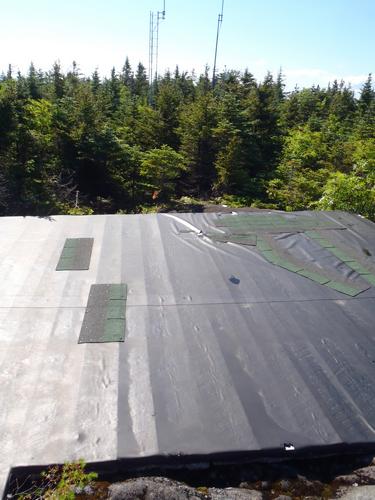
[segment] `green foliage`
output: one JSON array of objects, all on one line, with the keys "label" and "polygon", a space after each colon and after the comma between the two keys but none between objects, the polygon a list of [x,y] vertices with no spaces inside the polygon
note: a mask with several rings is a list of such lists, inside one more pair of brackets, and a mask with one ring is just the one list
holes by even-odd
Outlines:
[{"label": "green foliage", "polygon": [[322,132],[312,131],[306,126],[292,130],[289,135],[285,138],[281,164],[292,162],[304,168],[313,169],[326,166],[327,153],[327,145],[324,141]]},{"label": "green foliage", "polygon": [[375,138],[369,138],[371,139],[358,140],[355,142],[353,150],[353,158],[354,164],[362,164],[369,176],[373,177],[375,170]]},{"label": "green foliage", "polygon": [[52,127],[53,113],[53,106],[51,102],[45,99],[40,99],[36,100],[28,99],[25,105],[24,112],[24,123],[28,132],[37,144],[37,147],[42,148],[48,148],[51,143],[53,131]]},{"label": "green foliage", "polygon": [[336,172],[331,175],[324,188],[323,194],[317,205],[319,209],[330,210],[345,210],[360,214],[370,219],[375,220],[375,167],[362,163],[354,168],[352,172],[345,174],[341,172]]},{"label": "green foliage", "polygon": [[62,467],[62,471],[55,474],[50,472],[45,473],[54,484],[58,480],[57,484],[48,489],[45,492],[43,496],[46,500],[74,500],[75,496],[75,490],[81,490],[92,483],[98,476],[96,472],[86,473],[84,472],[85,464],[83,460],[76,462],[67,463]]},{"label": "green foliage", "polygon": [[173,82],[169,77],[166,81],[162,81],[159,86],[156,102],[160,119],[160,139],[162,143],[168,145],[173,148],[177,149],[179,145],[179,139],[177,134],[177,130],[179,123],[179,107],[183,99],[182,92],[178,84],[178,80]]},{"label": "green foliage", "polygon": [[94,212],[92,208],[88,207],[77,207],[69,208],[71,207],[66,207],[64,211],[67,215],[92,215]]},{"label": "green foliage", "polygon": [[253,202],[253,199],[245,196],[237,195],[231,195],[227,194],[223,196],[216,199],[215,201],[220,204],[235,208],[246,207],[251,206]]},{"label": "green foliage", "polygon": [[268,186],[267,193],[270,199],[276,201],[280,207],[286,210],[301,210],[305,208],[314,208],[314,204],[318,200],[322,193],[324,184],[327,177],[327,173],[326,169],[328,152],[327,145],[324,141],[322,132],[313,131],[307,126],[303,127],[299,127],[291,131],[285,139],[281,162],[275,172],[275,177],[269,181]]},{"label": "green foliage", "polygon": [[42,498],[46,500],[74,500],[76,496],[83,492],[84,488],[91,485],[98,478],[98,474],[94,472],[86,473],[85,470],[86,463],[82,460],[66,463],[62,466],[55,465],[50,467],[46,470],[41,472],[40,479],[25,491],[21,489],[14,491],[12,496],[20,500],[32,500],[36,498]]},{"label": "green foliage", "polygon": [[270,199],[276,201],[279,207],[289,211],[297,210],[310,209],[315,207],[316,202],[322,194],[327,175],[325,169],[317,169],[305,168],[298,162],[289,161],[281,165],[277,171],[277,177],[269,181],[267,193]]},{"label": "green foliage", "polygon": [[181,174],[186,168],[183,162],[184,158],[167,145],[163,145],[161,148],[151,150],[145,153],[141,162],[141,174],[148,183],[148,187],[152,189],[156,193],[154,197],[159,199],[168,198],[172,195],[175,190],[176,181]]},{"label": "green foliage", "polygon": [[215,164],[217,171],[217,180],[215,184],[216,189],[222,192],[232,193],[235,192],[241,192],[241,187],[247,184],[248,178],[248,174],[243,166],[241,153],[242,145],[241,140],[234,132],[232,137],[228,138],[224,147],[218,152]]},{"label": "green foliage", "polygon": [[184,156],[189,174],[186,179],[187,184],[189,184],[196,193],[206,193],[211,189],[216,177],[215,166],[214,167],[216,146],[214,135],[214,129],[217,124],[217,116],[218,112],[213,94],[206,87],[206,82],[204,78],[200,83],[203,93],[192,102],[181,108],[178,132],[181,143],[180,152]]},{"label": "green foliage", "polygon": [[[79,214],[97,212],[129,212],[169,208],[172,201],[185,196],[209,200],[215,197],[231,200],[235,205],[255,203],[259,206],[292,209],[338,206],[371,215],[371,207],[358,197],[361,189],[371,198],[372,188],[368,187],[375,165],[375,94],[371,74],[364,83],[358,96],[343,82],[334,81],[328,88],[312,87],[285,93],[282,73],[275,80],[269,72],[261,82],[257,82],[251,73],[228,70],[219,75],[213,89],[208,69],[198,77],[175,70],[173,74],[168,71],[149,87],[146,71],[141,63],[133,70],[127,58],[120,73],[113,68],[109,77],[103,79],[96,70],[90,78],[83,77],[74,61],[70,72],[63,74],[57,62],[48,74],[40,72],[31,64],[27,75],[13,75],[12,68],[0,78],[0,215],[47,215],[55,213]],[[75,192],[79,190],[79,204],[76,208]],[[350,200],[349,192],[352,188],[355,192]]]}]

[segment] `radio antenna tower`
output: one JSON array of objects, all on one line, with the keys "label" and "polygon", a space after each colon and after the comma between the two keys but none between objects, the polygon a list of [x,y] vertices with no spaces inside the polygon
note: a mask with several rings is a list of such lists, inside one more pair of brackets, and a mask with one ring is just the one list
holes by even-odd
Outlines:
[{"label": "radio antenna tower", "polygon": [[149,38],[149,70],[148,74],[149,78],[150,98],[150,103],[152,99],[152,93],[153,85],[154,81],[157,81],[158,75],[158,63],[159,41],[159,29],[160,21],[165,19],[166,12],[165,9],[165,0],[163,0],[163,10],[155,12],[150,11]]},{"label": "radio antenna tower", "polygon": [[215,52],[213,69],[212,86],[215,87],[216,81],[216,67],[217,57],[218,47],[219,37],[221,26],[223,21],[224,1],[225,0],[222,0],[222,4],[221,11],[218,16],[217,31],[216,39]]}]

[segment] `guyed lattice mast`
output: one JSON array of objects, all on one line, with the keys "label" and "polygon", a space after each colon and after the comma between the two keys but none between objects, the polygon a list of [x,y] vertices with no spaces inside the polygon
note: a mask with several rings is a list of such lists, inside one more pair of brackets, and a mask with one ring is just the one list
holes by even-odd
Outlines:
[{"label": "guyed lattice mast", "polygon": [[213,70],[212,85],[214,88],[216,81],[216,69],[217,57],[218,47],[219,37],[221,26],[223,21],[224,1],[225,0],[222,0],[222,4],[221,11],[218,16],[217,30],[216,39],[215,50],[214,61]]},{"label": "guyed lattice mast", "polygon": [[150,11],[149,32],[149,72],[148,70],[149,86],[150,91],[149,98],[152,102],[153,86],[154,82],[156,82],[158,77],[158,65],[159,43],[159,31],[160,21],[165,19],[166,12],[165,7],[165,0],[163,2],[163,10],[155,12]]}]

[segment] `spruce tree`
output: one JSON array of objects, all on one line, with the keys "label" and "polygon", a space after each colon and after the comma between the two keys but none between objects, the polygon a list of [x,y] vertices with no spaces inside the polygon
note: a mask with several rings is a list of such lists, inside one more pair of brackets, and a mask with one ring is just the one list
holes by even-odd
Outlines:
[{"label": "spruce tree", "polygon": [[121,76],[120,78],[122,83],[129,89],[132,94],[134,90],[134,75],[128,58],[127,56],[122,70]]},{"label": "spruce tree", "polygon": [[61,68],[59,63],[55,62],[53,66],[52,76],[54,92],[55,97],[58,99],[62,98],[64,95],[65,90],[64,87],[64,78],[61,72]]},{"label": "spruce tree", "polygon": [[96,95],[98,92],[100,88],[100,78],[99,73],[97,68],[96,68],[93,73],[91,79],[91,86],[92,92]]},{"label": "spruce tree", "polygon": [[139,63],[137,69],[134,82],[134,91],[137,96],[141,98],[145,98],[147,97],[148,89],[148,85],[147,76],[145,68],[142,63]]},{"label": "spruce tree", "polygon": [[41,97],[38,79],[38,76],[34,65],[33,62],[31,62],[28,73],[27,82],[28,86],[29,94],[32,99],[37,99]]},{"label": "spruce tree", "polygon": [[359,100],[359,109],[363,115],[370,111],[375,99],[375,92],[372,85],[372,74],[370,73],[366,81],[362,87]]}]

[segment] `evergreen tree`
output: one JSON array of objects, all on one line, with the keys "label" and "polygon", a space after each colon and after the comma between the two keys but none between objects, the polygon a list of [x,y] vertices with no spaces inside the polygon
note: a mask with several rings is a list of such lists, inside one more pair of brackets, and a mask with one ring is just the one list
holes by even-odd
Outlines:
[{"label": "evergreen tree", "polygon": [[67,94],[71,96],[75,93],[78,88],[80,80],[79,69],[77,64],[75,60],[72,63],[72,70],[67,73],[66,78],[66,84]]},{"label": "evergreen tree", "polygon": [[362,114],[365,114],[371,111],[375,98],[375,92],[372,87],[372,74],[369,74],[367,79],[362,88],[359,101],[359,108]]},{"label": "evergreen tree", "polygon": [[275,96],[277,103],[281,103],[284,100],[285,96],[284,92],[285,90],[284,76],[282,72],[282,71],[281,67],[277,76],[276,84],[275,89]]},{"label": "evergreen tree", "polygon": [[38,99],[41,97],[40,86],[40,82],[34,64],[31,62],[28,73],[27,81],[29,94],[32,99]]},{"label": "evergreen tree", "polygon": [[61,72],[61,68],[59,63],[55,62],[53,66],[52,78],[53,82],[54,94],[55,98],[59,99],[63,97],[65,89],[64,88],[64,78]]},{"label": "evergreen tree", "polygon": [[10,65],[9,63],[8,68],[6,76],[6,80],[11,80],[12,78],[13,72],[11,63]]},{"label": "evergreen tree", "polygon": [[148,91],[148,85],[147,76],[145,68],[142,64],[143,63],[139,63],[137,69],[137,70],[134,81],[134,91],[137,96],[144,99],[147,97]]},{"label": "evergreen tree", "polygon": [[99,92],[101,81],[100,83],[100,78],[98,70],[96,68],[92,75],[91,80],[91,87],[92,91],[95,95]]},{"label": "evergreen tree", "polygon": [[111,77],[109,81],[109,85],[108,85],[110,97],[112,114],[113,113],[118,109],[120,102],[120,81],[117,76],[116,73],[115,68],[112,68],[111,73]]},{"label": "evergreen tree", "polygon": [[153,192],[153,198],[163,201],[168,200],[172,194],[176,192],[176,181],[185,167],[183,160],[183,156],[176,152],[167,145],[163,145],[160,149],[154,149],[149,151],[144,154],[141,164],[141,173],[148,182],[148,186]]},{"label": "evergreen tree", "polygon": [[181,142],[180,152],[184,155],[186,164],[188,168],[184,181],[189,185],[191,192],[204,195],[209,194],[216,179],[215,159],[216,153],[216,142],[214,136],[214,130],[217,125],[217,107],[211,91],[208,91],[204,77],[203,84],[203,94],[198,96],[193,103],[187,105],[181,109],[180,120],[180,125],[178,131]]},{"label": "evergreen tree", "polygon": [[370,73],[367,80],[364,84],[362,88],[358,104],[359,112],[359,117],[357,130],[357,134],[362,138],[375,138],[375,92],[372,85],[372,76]]},{"label": "evergreen tree", "polygon": [[177,149],[179,145],[179,138],[177,133],[177,129],[179,124],[179,106],[183,99],[182,93],[176,83],[171,80],[170,75],[167,74],[165,78],[161,80],[156,98],[156,109],[158,110],[161,122],[160,125],[160,142],[170,146],[175,149]]},{"label": "evergreen tree", "polygon": [[134,75],[128,58],[127,56],[122,70],[121,76],[121,80],[122,82],[129,90],[132,94],[134,91]]}]

